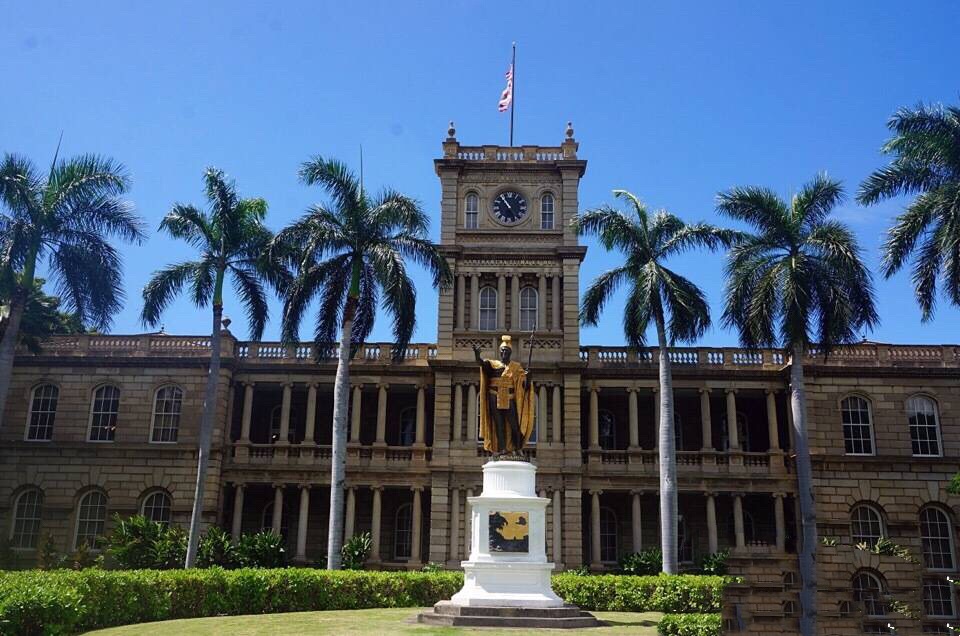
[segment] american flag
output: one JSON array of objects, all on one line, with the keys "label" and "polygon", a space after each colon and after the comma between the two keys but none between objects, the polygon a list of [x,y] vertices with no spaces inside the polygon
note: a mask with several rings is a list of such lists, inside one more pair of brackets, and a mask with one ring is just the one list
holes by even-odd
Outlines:
[{"label": "american flag", "polygon": [[510,108],[513,97],[513,67],[512,63],[505,74],[506,80],[506,86],[501,95],[501,97],[498,103],[498,112],[505,112]]}]

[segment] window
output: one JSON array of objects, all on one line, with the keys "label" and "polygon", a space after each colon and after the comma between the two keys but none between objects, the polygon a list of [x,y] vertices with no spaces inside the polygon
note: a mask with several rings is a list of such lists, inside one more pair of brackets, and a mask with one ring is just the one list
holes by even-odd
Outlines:
[{"label": "window", "polygon": [[77,521],[75,541],[75,548],[84,545],[91,549],[99,548],[100,538],[104,532],[107,513],[107,496],[99,491],[90,491],[81,498],[77,512]]},{"label": "window", "polygon": [[554,198],[552,194],[546,193],[541,198],[541,228],[550,230],[554,229]]},{"label": "window", "polygon": [[955,613],[954,609],[952,584],[944,579],[936,578],[928,578],[923,580],[923,599],[924,613],[929,617],[953,617]]},{"label": "window", "polygon": [[21,493],[16,501],[11,534],[11,547],[23,549],[33,549],[37,547],[41,520],[42,501],[43,497],[41,492],[36,489],[30,489]]},{"label": "window", "polygon": [[476,229],[478,225],[479,199],[476,193],[471,193],[466,196],[465,203],[464,228],[468,229]]},{"label": "window", "polygon": [[152,442],[172,443],[177,441],[180,417],[182,407],[183,393],[179,387],[171,385],[159,388],[155,395],[151,438]]},{"label": "window", "polygon": [[883,617],[886,613],[886,609],[883,600],[883,587],[879,577],[871,572],[865,571],[861,571],[854,576],[853,583],[854,600],[861,603],[865,614],[869,617]]},{"label": "window", "polygon": [[940,509],[933,507],[929,507],[922,510],[920,516],[920,525],[924,566],[929,569],[942,570],[953,570],[954,562],[952,538],[953,532],[949,517]]},{"label": "window", "polygon": [[401,505],[397,510],[395,518],[394,533],[394,556],[396,560],[410,559],[412,552],[412,506],[409,502]]},{"label": "window", "polygon": [[104,385],[95,390],[91,411],[89,441],[114,441],[117,423],[120,391],[117,387],[110,385]]},{"label": "window", "polygon": [[601,562],[616,562],[618,558],[618,526],[616,514],[610,507],[601,507],[600,512],[600,536]]},{"label": "window", "polygon": [[519,300],[520,305],[519,312],[519,328],[523,331],[532,331],[536,329],[538,320],[538,291],[532,287],[525,287],[520,291]]},{"label": "window", "polygon": [[682,563],[689,563],[693,562],[693,555],[692,542],[688,524],[683,515],[680,515],[678,526],[678,561]]},{"label": "window", "polygon": [[143,516],[152,521],[166,525],[170,524],[171,516],[171,504],[170,497],[164,492],[155,491],[147,496],[144,500],[141,511]]},{"label": "window", "polygon": [[605,410],[601,410],[598,414],[599,442],[602,449],[609,450],[617,449],[616,420],[612,412]]},{"label": "window", "polygon": [[483,287],[479,293],[479,319],[478,321],[479,329],[485,331],[493,331],[497,329],[497,291],[491,287]]},{"label": "window", "polygon": [[269,423],[270,421],[270,436],[269,443],[276,443],[280,438],[281,421],[282,409],[282,405],[276,405],[271,409]]},{"label": "window", "polygon": [[30,414],[27,435],[27,440],[33,441],[50,440],[52,436],[59,394],[59,388],[50,384],[43,384],[34,388],[32,392]]},{"label": "window", "polygon": [[851,539],[854,544],[865,543],[871,546],[875,545],[879,539],[884,536],[882,520],[880,513],[872,506],[865,504],[855,506],[851,514]]},{"label": "window", "polygon": [[415,441],[416,425],[416,409],[412,408],[407,408],[401,412],[400,419],[399,442],[399,446],[409,446],[413,445]]},{"label": "window", "polygon": [[850,396],[842,399],[841,406],[842,424],[845,450],[845,454],[858,455],[872,455],[874,451],[873,436],[869,404],[864,398],[857,396]]},{"label": "window", "polygon": [[909,424],[913,456],[940,456],[939,427],[936,406],[932,400],[923,396],[914,396],[907,401],[907,408],[909,419]]}]

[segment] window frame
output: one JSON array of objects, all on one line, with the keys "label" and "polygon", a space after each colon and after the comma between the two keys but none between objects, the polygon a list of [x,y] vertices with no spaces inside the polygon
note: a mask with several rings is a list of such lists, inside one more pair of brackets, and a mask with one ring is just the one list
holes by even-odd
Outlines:
[{"label": "window frame", "polygon": [[[109,505],[109,498],[104,491],[95,488],[85,491],[76,503],[73,543],[74,550],[78,549],[80,544],[80,527],[81,523],[89,524],[94,523],[98,523],[101,527],[101,532],[95,535],[93,535],[91,539],[84,541],[90,550],[95,552],[100,550],[100,543],[106,531],[106,525],[108,517]],[[103,513],[102,520],[85,519],[81,517],[85,501],[95,495],[102,498],[102,505]]]},{"label": "window frame", "polygon": [[[879,506],[870,502],[859,502],[852,507],[849,514],[849,528],[851,541],[854,546],[862,542],[862,538],[858,540],[854,533],[854,514],[858,511],[862,509],[871,511],[876,515],[879,528],[879,533],[876,538],[868,545],[875,545],[878,540],[884,538],[888,537],[888,535],[883,513]],[[862,524],[865,521],[857,519],[856,523]],[[866,535],[859,535],[862,537]]]},{"label": "window frame", "polygon": [[[864,395],[853,393],[842,397],[839,404],[840,412],[841,428],[844,450],[844,455],[851,456],[860,456],[867,457],[876,455],[876,443],[874,421],[872,410],[872,401]],[[852,423],[844,422],[844,412],[850,412],[852,413],[856,411],[844,407],[848,400],[859,400],[867,406],[865,410],[868,421],[864,426],[864,422]],[[847,428],[862,427],[865,426],[869,434],[868,438],[855,439],[851,437],[849,438],[851,446],[857,442],[862,443],[868,439],[870,446],[869,452],[853,452],[848,450],[848,441]]]},{"label": "window frame", "polygon": [[[556,217],[555,213],[556,203],[556,198],[552,192],[544,192],[540,197],[540,229],[545,230],[556,230]],[[549,198],[549,212],[546,208],[545,204]],[[549,226],[546,221],[547,215],[549,215]]]},{"label": "window frame", "polygon": [[[398,445],[402,447],[409,447],[414,445],[416,438],[416,407],[406,407],[401,410],[398,420]],[[409,418],[408,420],[411,424],[409,431],[409,444],[404,443],[404,427],[405,417]]]},{"label": "window frame", "polygon": [[[526,332],[532,331],[538,329],[539,317],[539,291],[533,286],[528,285],[521,288],[518,295],[518,301],[519,305],[518,314],[519,330]],[[532,307],[525,307],[525,295],[528,303],[531,295],[533,300]],[[528,321],[532,311],[532,324]],[[525,322],[525,315],[527,319]]]},{"label": "window frame", "polygon": [[[408,561],[412,558],[413,536],[413,527],[412,502],[405,502],[398,506],[394,514],[393,537],[393,557],[395,561]],[[405,544],[408,548],[408,553],[404,555],[400,551],[401,544],[398,537],[405,534],[406,538]],[[401,513],[406,511],[408,515],[409,523],[407,527],[401,528],[400,523]]]},{"label": "window frame", "polygon": [[[620,537],[620,531],[619,520],[615,510],[609,506],[601,506],[599,523],[600,529],[600,561],[607,564],[616,563],[619,557]],[[609,560],[607,551],[611,549],[609,542],[611,535],[613,538],[613,558]],[[609,527],[612,519],[613,533],[609,532]]]},{"label": "window frame", "polygon": [[[851,586],[853,593],[855,602],[859,603],[863,609],[865,618],[871,619],[886,618],[888,613],[888,609],[884,600],[886,592],[885,582],[879,574],[871,570],[865,569],[860,569],[854,573],[851,582]],[[864,599],[856,599],[857,593],[856,581],[861,577],[866,577],[874,581],[879,592],[879,597],[876,601],[879,605],[883,613],[878,614],[868,612]]]},{"label": "window frame", "polygon": [[[499,295],[497,289],[489,285],[485,285],[478,290],[477,307],[477,331],[496,331],[497,327],[499,308]],[[492,312],[492,326],[485,326],[484,316],[484,312]],[[489,299],[492,294],[493,303],[492,307],[484,307],[484,300],[485,292]]]},{"label": "window frame", "polygon": [[[88,417],[87,438],[87,443],[114,443],[116,440],[116,430],[118,429],[120,409],[120,401],[122,393],[120,388],[117,384],[109,383],[104,383],[95,387],[91,393],[90,405]],[[111,415],[109,411],[94,411],[98,398],[98,393],[110,389],[116,392],[115,402],[116,404],[116,410],[113,414],[113,435],[108,439],[93,439],[94,425],[94,417],[98,416],[102,417]],[[108,428],[99,424],[98,429]]]},{"label": "window frame", "polygon": [[[31,388],[27,412],[26,427],[24,434],[24,441],[33,442],[52,442],[55,429],[57,412],[59,405],[59,386],[52,382],[39,382]],[[41,411],[39,412],[50,416],[49,423],[43,426],[50,429],[49,437],[43,438],[35,437],[31,437],[31,429],[33,429],[34,404],[37,397],[37,390],[49,388],[54,390],[55,396],[52,400],[54,404],[52,411]],[[46,400],[50,401],[50,398],[41,398]]]},{"label": "window frame", "polygon": [[[463,225],[464,229],[472,230],[479,229],[480,203],[480,198],[477,193],[471,191],[466,194],[464,198],[464,206]],[[473,201],[476,205],[475,209],[471,210],[469,206]]]},{"label": "window frame", "polygon": [[[601,450],[617,450],[617,419],[615,414],[609,409],[600,408],[597,414],[597,432],[598,440]],[[611,423],[610,432],[609,436],[604,436],[602,426],[604,415],[608,415]],[[611,446],[605,446],[604,441],[605,437],[609,437],[612,441]]]},{"label": "window frame", "polygon": [[[13,550],[22,551],[32,551],[38,548],[42,526],[44,493],[39,487],[26,487],[16,497],[11,508],[11,522],[9,536],[10,546]],[[38,500],[33,503],[36,517],[26,517],[25,522],[35,524],[35,531],[31,535],[33,539],[33,545],[22,546],[17,540],[17,530],[21,520],[20,509],[23,499],[26,495],[36,495]]]},{"label": "window frame", "polygon": [[[924,616],[928,618],[940,619],[949,618],[955,618],[957,615],[957,607],[955,589],[955,585],[944,578],[946,577],[934,576],[923,576],[921,588],[921,603],[923,607]],[[950,605],[950,613],[946,614],[936,614],[928,612],[928,599],[927,595],[928,585],[934,582],[939,583],[948,590],[948,597]],[[940,598],[936,600],[940,603]]]},{"label": "window frame", "polygon": [[[183,405],[185,392],[179,385],[172,383],[167,383],[156,388],[154,395],[151,418],[151,423],[149,437],[149,442],[153,444],[174,444],[178,443],[179,435],[179,431],[183,410]],[[171,401],[180,404],[176,413],[176,426],[174,430],[173,440],[159,440],[155,439],[155,432],[158,430],[156,424],[158,415],[166,417],[170,417],[174,413],[158,413],[157,409],[160,393],[171,388],[179,392],[179,398]],[[169,427],[165,427],[159,430],[169,430]]]},{"label": "window frame", "polygon": [[[936,400],[931,396],[927,394],[920,393],[908,397],[905,403],[905,407],[911,444],[911,453],[913,457],[922,458],[937,458],[943,456],[943,446],[941,424],[939,414],[939,406]],[[918,442],[914,436],[915,429],[926,428],[932,428],[929,424],[921,426],[914,424],[911,420],[915,419],[919,412],[911,410],[911,404],[917,401],[924,401],[930,404],[934,421],[932,426],[934,433],[937,449],[937,453],[916,453],[915,446]],[[923,440],[929,444],[931,440]]]},{"label": "window frame", "polygon": [[[165,491],[161,489],[154,489],[146,492],[142,499],[140,506],[140,514],[150,520],[168,526],[172,523],[172,497]],[[146,511],[148,503],[153,499],[158,496],[163,498],[166,502],[167,520],[158,520],[148,515]]]},{"label": "window frame", "polygon": [[[955,531],[952,517],[947,511],[936,505],[927,505],[921,509],[919,517],[919,531],[921,542],[921,563],[926,571],[933,572],[952,572],[957,570],[956,549],[954,537]],[[927,543],[934,541],[942,541],[946,539],[949,552],[950,563],[948,567],[932,567],[927,561]],[[925,531],[924,515],[930,513],[939,514],[946,523],[946,537],[928,535]]]}]

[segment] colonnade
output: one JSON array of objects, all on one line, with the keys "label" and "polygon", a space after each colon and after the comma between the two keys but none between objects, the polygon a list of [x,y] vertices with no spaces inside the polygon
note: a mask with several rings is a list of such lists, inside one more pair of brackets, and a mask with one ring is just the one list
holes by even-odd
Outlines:
[{"label": "colonnade", "polygon": [[[537,280],[537,331],[549,330],[558,331],[562,329],[561,318],[561,276],[557,274],[541,273],[531,273]],[[456,301],[455,328],[459,330],[470,329],[479,331],[479,298],[481,273],[458,273],[456,277]],[[503,331],[508,329],[506,317],[507,280],[510,279],[511,302],[511,318],[509,328],[515,331],[519,329],[520,321],[520,295],[522,274],[496,273],[497,304],[496,309],[496,330]],[[547,298],[548,278],[550,281],[552,302],[550,309],[550,320],[548,325]],[[470,317],[465,311],[468,283],[471,302]]]}]

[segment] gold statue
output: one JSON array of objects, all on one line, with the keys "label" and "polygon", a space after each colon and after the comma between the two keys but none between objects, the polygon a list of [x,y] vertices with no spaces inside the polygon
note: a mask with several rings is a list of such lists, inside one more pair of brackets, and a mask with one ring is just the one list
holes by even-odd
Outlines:
[{"label": "gold statue", "polygon": [[503,335],[499,351],[499,359],[482,359],[479,347],[473,346],[476,360],[480,365],[480,430],[485,449],[499,456],[509,453],[519,453],[532,433],[534,424],[534,391],[529,374],[519,362],[511,361],[512,349],[511,336]]}]

